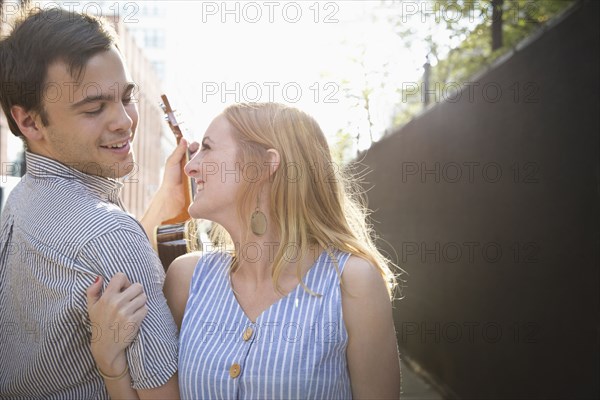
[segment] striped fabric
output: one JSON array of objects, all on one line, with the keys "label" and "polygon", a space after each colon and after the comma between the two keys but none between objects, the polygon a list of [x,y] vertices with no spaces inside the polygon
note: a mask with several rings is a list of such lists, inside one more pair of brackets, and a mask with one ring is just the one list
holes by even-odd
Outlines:
[{"label": "striped fabric", "polygon": [[86,290],[99,274],[107,280],[120,270],[133,282],[142,282],[148,297],[149,313],[141,327],[139,335],[130,347],[127,354],[134,388],[151,388],[161,386],[175,373],[177,366],[177,330],[162,293],[164,273],[160,263],[139,223],[124,211],[118,196],[122,184],[114,180],[84,174],[50,159],[27,152],[27,173],[11,193],[2,214],[0,231],[0,398],[91,399],[108,399],[108,394],[91,355],[89,342],[100,335],[114,335],[116,331],[102,332],[90,324],[86,307]]},{"label": "striped fabric", "polygon": [[[319,297],[308,294],[300,285],[265,311],[252,323],[245,314],[236,299],[230,285],[228,270],[232,256],[216,252],[204,254],[195,269],[180,334],[179,382],[181,395],[183,399],[348,399],[352,398],[346,355],[348,337],[342,314],[340,285],[334,262],[326,252],[322,253],[303,279],[308,288],[323,296]],[[334,253],[341,272],[350,254],[338,251]]]}]

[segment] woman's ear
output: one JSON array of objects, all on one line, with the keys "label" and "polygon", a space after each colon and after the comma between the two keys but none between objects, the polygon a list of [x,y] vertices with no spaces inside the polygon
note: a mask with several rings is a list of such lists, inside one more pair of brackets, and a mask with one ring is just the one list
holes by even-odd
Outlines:
[{"label": "woman's ear", "polygon": [[[43,135],[35,119],[40,120],[35,113],[31,111],[26,111],[24,107],[16,105],[13,105],[10,110],[12,116],[20,130],[27,140],[32,141],[37,141],[43,138]],[[41,124],[41,121],[38,122]]]},{"label": "woman's ear", "polygon": [[269,167],[269,178],[271,178],[278,169],[280,164],[280,156],[279,152],[275,149],[272,148],[267,150],[267,163]]}]

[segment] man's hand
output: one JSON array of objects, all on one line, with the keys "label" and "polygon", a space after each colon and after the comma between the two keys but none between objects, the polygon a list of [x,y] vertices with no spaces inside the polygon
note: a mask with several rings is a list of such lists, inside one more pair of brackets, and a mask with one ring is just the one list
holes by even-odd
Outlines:
[{"label": "man's hand", "polygon": [[165,165],[162,183],[152,200],[144,215],[140,221],[144,229],[154,248],[156,249],[156,245],[154,235],[154,229],[164,221],[175,217],[186,208],[183,182],[190,178],[185,175],[182,165],[182,161],[185,160],[186,150],[189,150],[191,154],[195,153],[199,148],[199,143],[193,142],[188,147],[186,140],[182,138],[179,144],[167,159]]},{"label": "man's hand", "polygon": [[186,179],[190,179],[185,174],[182,167],[182,162],[185,158],[188,147],[187,142],[182,138],[179,144],[166,160],[162,182],[156,194],[157,199],[161,200],[162,206],[160,207],[162,220],[166,220],[175,217],[185,208],[184,183]]}]

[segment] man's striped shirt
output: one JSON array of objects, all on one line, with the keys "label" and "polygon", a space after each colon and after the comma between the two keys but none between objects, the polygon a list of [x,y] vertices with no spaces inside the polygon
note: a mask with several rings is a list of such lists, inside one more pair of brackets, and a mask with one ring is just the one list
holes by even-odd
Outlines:
[{"label": "man's striped shirt", "polygon": [[86,290],[100,274],[107,283],[118,270],[124,272],[131,282],[141,282],[147,295],[149,312],[140,329],[139,334],[126,352],[134,389],[145,389],[162,386],[177,370],[177,330],[163,294],[164,271],[140,224],[123,210],[119,195],[122,184],[115,180],[86,174],[50,159],[27,152],[27,173],[11,193],[1,216],[0,235],[0,398],[105,399],[108,394],[90,353],[90,341],[101,335],[114,335],[118,331],[102,332],[90,323],[86,306]]}]

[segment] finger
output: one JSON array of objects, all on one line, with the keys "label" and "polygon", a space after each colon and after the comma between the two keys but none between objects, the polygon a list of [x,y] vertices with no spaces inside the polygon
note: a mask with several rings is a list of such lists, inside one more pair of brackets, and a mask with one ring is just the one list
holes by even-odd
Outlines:
[{"label": "finger", "polygon": [[200,147],[200,144],[198,142],[194,141],[188,147],[189,152],[192,154],[196,152]]},{"label": "finger", "polygon": [[135,325],[138,330],[148,313],[148,305],[144,305],[137,310],[136,310],[132,317],[132,319],[136,325]]},{"label": "finger", "polygon": [[143,306],[138,312],[139,313],[141,318],[140,323],[144,320],[147,315],[149,311],[149,309],[147,305]]},{"label": "finger", "polygon": [[105,293],[119,293],[131,286],[131,284],[129,280],[125,274],[121,272],[118,272],[111,278],[106,288]]},{"label": "finger", "polygon": [[148,306],[143,306],[136,311],[132,316],[129,323],[127,324],[128,328],[133,329],[127,336],[133,340],[137,335],[146,316],[148,312]]},{"label": "finger", "polygon": [[129,315],[133,316],[139,309],[145,307],[147,302],[147,297],[145,293],[141,293],[141,294],[132,299],[123,309],[122,311],[125,315]]},{"label": "finger", "polygon": [[181,138],[180,142],[171,154],[167,159],[167,165],[176,165],[180,163],[185,154],[187,147],[187,141],[183,138]]},{"label": "finger", "polygon": [[94,282],[90,285],[86,291],[87,305],[89,307],[95,304],[101,296],[102,292],[102,285],[103,279],[101,276],[97,276]]},{"label": "finger", "polygon": [[142,285],[139,283],[134,283],[122,292],[122,296],[123,300],[127,301],[131,301],[135,298],[145,293]]}]

